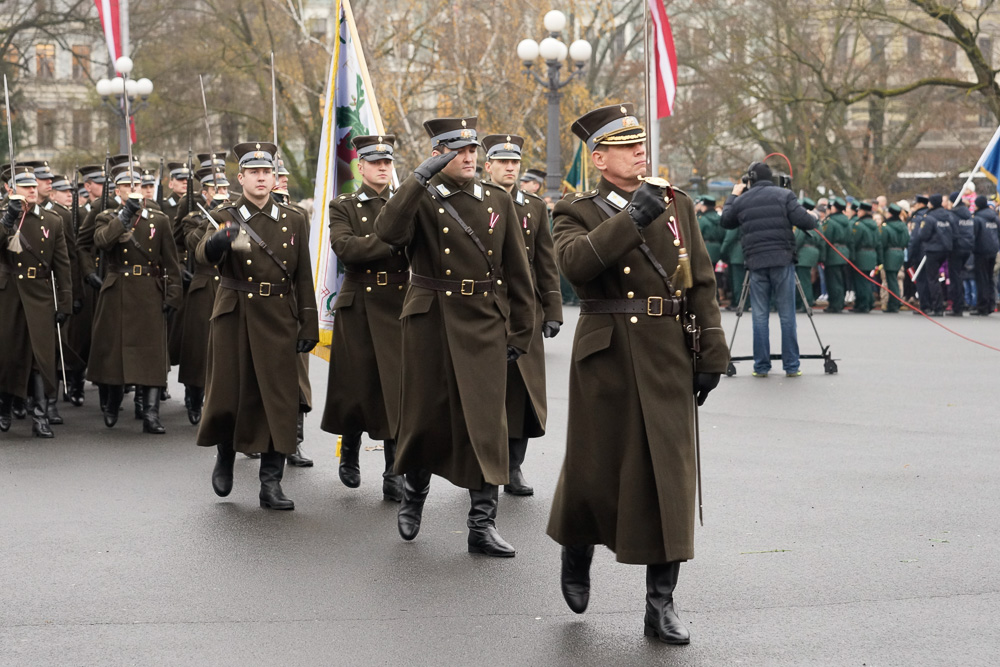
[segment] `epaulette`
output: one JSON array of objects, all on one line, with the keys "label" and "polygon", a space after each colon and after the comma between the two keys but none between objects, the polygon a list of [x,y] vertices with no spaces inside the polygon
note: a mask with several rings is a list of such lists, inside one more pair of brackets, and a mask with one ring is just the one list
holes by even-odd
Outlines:
[{"label": "epaulette", "polygon": [[351,199],[356,198],[357,192],[342,194],[336,197],[336,201],[345,201]]},{"label": "epaulette", "polygon": [[595,197],[598,193],[598,189],[593,189],[593,190],[581,192],[572,193],[572,195],[567,195],[567,197],[571,197],[570,203],[575,203]]},{"label": "epaulette", "polygon": [[528,197],[536,199],[544,203],[544,199],[536,194],[532,193],[524,192],[524,194]]}]

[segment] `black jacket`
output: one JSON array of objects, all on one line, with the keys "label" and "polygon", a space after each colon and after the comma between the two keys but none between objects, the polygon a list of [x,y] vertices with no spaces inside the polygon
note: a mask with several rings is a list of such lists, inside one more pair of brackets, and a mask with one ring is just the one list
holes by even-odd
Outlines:
[{"label": "black jacket", "polygon": [[921,208],[914,212],[911,218],[911,222],[915,224],[910,232],[910,239],[907,251],[907,262],[912,267],[916,267],[924,255],[923,245],[920,237],[921,223],[928,212],[928,208]]},{"label": "black jacket", "polygon": [[957,220],[948,210],[941,208],[936,208],[929,211],[921,222],[920,233],[920,239],[924,253],[951,253],[953,246],[953,221],[954,229],[958,227]]},{"label": "black jacket", "polygon": [[963,203],[952,208],[950,212],[952,220],[952,231],[953,245],[952,252],[957,255],[972,253],[974,246],[974,224],[972,215]]},{"label": "black jacket", "polygon": [[727,229],[740,229],[746,268],[751,270],[792,265],[794,261],[795,249],[793,226],[803,230],[815,229],[816,221],[799,203],[793,192],[777,187],[770,181],[759,181],[739,196],[731,195],[727,198],[721,217],[721,225]]},{"label": "black jacket", "polygon": [[978,210],[974,213],[975,244],[974,251],[975,255],[993,256],[1000,251],[1000,219],[995,211],[988,209]]}]

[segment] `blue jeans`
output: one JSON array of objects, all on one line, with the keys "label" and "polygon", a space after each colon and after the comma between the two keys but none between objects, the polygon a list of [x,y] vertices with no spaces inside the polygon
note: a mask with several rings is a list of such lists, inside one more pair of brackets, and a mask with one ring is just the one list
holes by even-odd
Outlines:
[{"label": "blue jeans", "polygon": [[772,297],[776,301],[781,328],[782,348],[782,364],[785,372],[798,372],[800,363],[796,331],[795,308],[795,269],[793,265],[781,267],[772,267],[750,271],[750,297],[752,308],[754,372],[766,374],[771,368],[769,333],[769,316]]}]

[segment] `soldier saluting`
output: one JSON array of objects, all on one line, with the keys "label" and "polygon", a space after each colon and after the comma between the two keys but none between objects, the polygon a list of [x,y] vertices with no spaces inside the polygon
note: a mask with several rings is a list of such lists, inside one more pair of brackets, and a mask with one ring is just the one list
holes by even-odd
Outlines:
[{"label": "soldier saluting", "polygon": [[277,146],[264,142],[248,142],[234,146],[243,194],[234,204],[211,213],[219,229],[205,235],[196,250],[196,260],[217,265],[221,276],[209,331],[209,352],[206,400],[197,438],[198,446],[217,447],[218,455],[212,477],[213,488],[218,496],[227,496],[232,490],[235,453],[260,454],[260,506],[267,509],[292,510],[295,504],[285,496],[280,486],[286,457],[296,452],[296,423],[299,406],[298,365],[296,355],[310,351],[318,341],[318,322],[308,241],[308,221],[293,208],[272,201]]},{"label": "soldier saluting", "polygon": [[[500,187],[483,183],[475,177],[478,145],[474,118],[431,119],[423,124],[431,140],[432,156],[417,168],[382,209],[375,222],[375,233],[387,244],[405,247],[412,271],[402,313],[402,386],[395,471],[406,475],[403,501],[398,514],[398,530],[406,541],[417,537],[432,473],[470,491],[468,552],[511,558],[516,554],[495,529],[499,485],[509,482],[507,432],[504,408],[506,365],[529,351],[534,325],[534,305],[528,263],[511,197]],[[508,282],[509,316],[505,318],[502,302],[495,289]]]}]

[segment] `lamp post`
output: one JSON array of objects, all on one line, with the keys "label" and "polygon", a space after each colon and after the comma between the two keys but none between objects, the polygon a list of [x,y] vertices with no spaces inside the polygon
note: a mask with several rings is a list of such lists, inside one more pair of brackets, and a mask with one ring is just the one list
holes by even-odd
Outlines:
[{"label": "lamp post", "polygon": [[[150,79],[144,77],[136,81],[128,77],[134,67],[133,62],[127,55],[116,59],[114,66],[115,71],[118,75],[112,79],[102,78],[96,84],[97,93],[101,96],[103,102],[113,109],[123,121],[119,134],[120,140],[120,153],[127,153],[128,147],[130,122],[137,111],[145,105],[154,88],[153,84]],[[125,95],[129,100],[128,119],[126,115],[124,100]],[[136,106],[133,102],[138,97],[143,104]],[[115,101],[109,101],[113,97]]]},{"label": "lamp post", "polygon": [[[557,200],[562,181],[562,172],[560,137],[560,108],[561,90],[582,72],[592,53],[592,45],[585,40],[576,40],[568,48],[559,38],[568,21],[563,12],[553,9],[545,15],[543,22],[548,35],[539,43],[532,39],[524,39],[517,45],[517,54],[523,63],[525,75],[545,87],[548,104],[546,179],[547,196]],[[543,59],[547,69],[544,77],[531,68],[539,56]],[[560,72],[568,54],[573,66],[565,80],[561,79]]]}]

